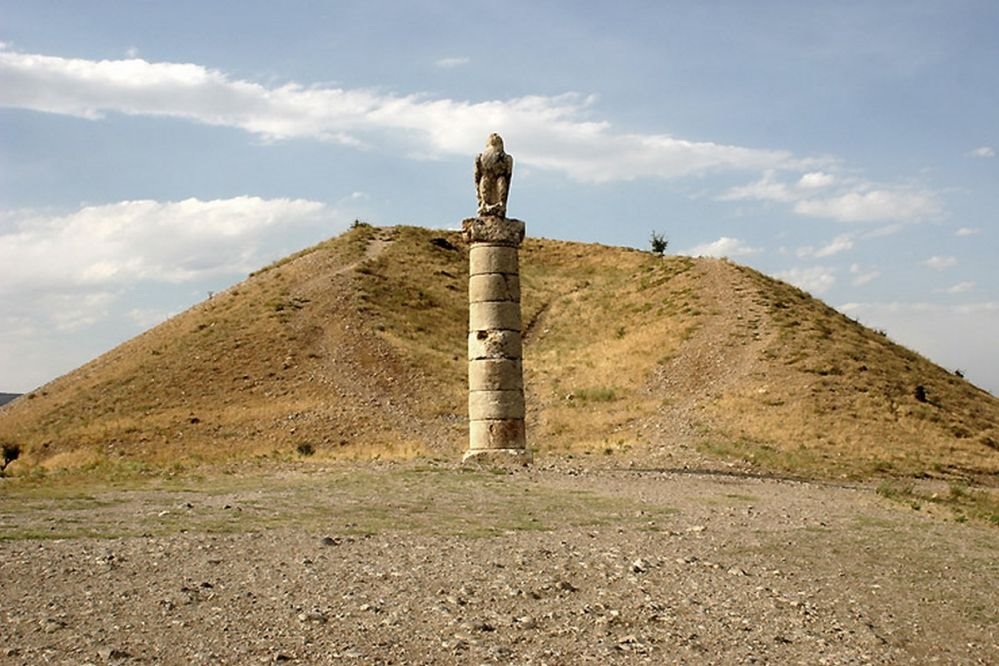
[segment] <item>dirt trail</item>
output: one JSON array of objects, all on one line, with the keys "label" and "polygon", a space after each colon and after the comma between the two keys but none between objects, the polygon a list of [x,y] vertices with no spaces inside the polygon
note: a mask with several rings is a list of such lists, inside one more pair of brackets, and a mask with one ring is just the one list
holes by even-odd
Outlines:
[{"label": "dirt trail", "polygon": [[763,369],[761,354],[771,341],[773,335],[765,309],[753,299],[754,287],[746,277],[722,260],[703,260],[696,263],[698,289],[697,302],[702,312],[695,331],[671,360],[657,367],[646,388],[647,392],[666,397],[666,405],[653,421],[650,429],[658,434],[660,450],[674,458],[686,451],[699,462],[704,461],[690,451],[688,445],[702,428],[701,404],[744,382],[752,374]]}]

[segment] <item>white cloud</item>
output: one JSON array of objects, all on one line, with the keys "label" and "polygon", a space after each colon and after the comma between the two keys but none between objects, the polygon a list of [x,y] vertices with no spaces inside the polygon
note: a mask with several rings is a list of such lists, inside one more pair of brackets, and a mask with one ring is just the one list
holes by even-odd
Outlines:
[{"label": "white cloud", "polygon": [[810,172],[801,176],[797,185],[799,189],[810,190],[819,189],[831,186],[836,183],[836,177],[830,174],[821,172]]},{"label": "white cloud", "polygon": [[855,263],[850,266],[850,273],[854,276],[851,281],[852,286],[862,286],[880,277],[880,271],[876,270],[865,270],[858,264]]},{"label": "white cloud", "polygon": [[[938,215],[943,208],[935,193],[908,187],[883,185],[859,179],[841,179],[824,172],[807,172],[793,185],[780,181],[773,170],[768,170],[760,180],[749,184],[732,188],[718,198],[724,201],[757,200],[791,204],[794,212],[804,216],[824,218],[847,222],[888,221],[913,221]],[[816,192],[834,186],[835,191],[820,197]]]},{"label": "white cloud", "polygon": [[798,257],[810,257],[822,258],[830,256],[852,249],[855,246],[850,236],[845,234],[836,237],[830,243],[820,248],[816,249],[810,246],[799,248],[796,253]]},{"label": "white cloud", "polygon": [[130,59],[134,59],[138,57],[139,51],[137,47],[131,46],[126,49],[125,53],[126,57]]},{"label": "white cloud", "polygon": [[954,234],[959,237],[964,237],[976,235],[982,233],[982,229],[979,228],[961,227]]},{"label": "white cloud", "polygon": [[835,271],[829,268],[817,266],[806,268],[794,268],[776,273],[774,276],[813,294],[821,294],[829,290],[836,283]]},{"label": "white cloud", "polygon": [[977,284],[972,281],[964,281],[947,288],[938,289],[934,290],[935,293],[958,294],[966,293],[973,290]]},{"label": "white cloud", "polygon": [[174,312],[155,308],[132,308],[125,315],[141,329],[148,329],[166,320],[175,314]]},{"label": "white cloud", "polygon": [[830,243],[816,251],[814,256],[819,258],[831,256],[852,249],[854,244],[849,235],[840,235],[833,239]]},{"label": "white cloud", "polygon": [[921,263],[930,269],[941,271],[956,266],[958,262],[956,258],[952,256],[933,256]]},{"label": "white cloud", "polygon": [[435,61],[435,65],[442,68],[454,68],[468,64],[470,61],[470,57],[445,57]]},{"label": "white cloud", "polygon": [[27,390],[74,367],[197,300],[277,258],[343,230],[348,219],[321,203],[307,200],[267,199],[246,196],[212,201],[189,199],[177,202],[131,201],[83,207],[65,214],[27,210],[0,211],[0,304],[0,374],[5,390]]},{"label": "white cloud", "polygon": [[51,321],[40,322],[36,317],[30,317],[24,314],[12,315],[8,313],[0,314],[0,348],[5,353],[0,353],[0,380],[5,391],[26,392],[80,364],[104,351],[101,347],[94,348],[92,336],[82,336],[60,329]]},{"label": "white cloud", "polygon": [[799,196],[793,189],[786,184],[778,181],[773,170],[768,170],[759,181],[732,188],[720,196],[719,199],[725,201],[755,200],[780,202],[785,203],[793,201]]},{"label": "white cloud", "polygon": [[50,322],[61,332],[73,332],[90,327],[107,316],[113,302],[117,298],[117,294],[107,291],[97,291],[88,293],[52,293],[46,294],[34,304],[48,313]]},{"label": "white cloud", "polygon": [[981,146],[968,152],[967,155],[971,157],[982,158],[993,158],[996,154],[995,149],[989,146]]},{"label": "white cloud", "polygon": [[995,394],[999,394],[999,355],[995,354],[995,340],[999,339],[999,302],[987,301],[957,305],[950,305],[922,302],[850,303],[840,306],[840,310],[858,318],[867,325],[884,330],[895,340],[923,354],[949,370],[962,369],[970,380]]},{"label": "white cloud", "polygon": [[905,225],[901,223],[893,223],[873,229],[864,233],[861,237],[864,240],[888,237],[896,234],[902,231],[905,227]]},{"label": "white cloud", "polygon": [[68,286],[92,288],[127,285],[141,280],[177,283],[221,275],[241,273],[258,268],[272,247],[282,248],[281,236],[294,226],[321,223],[333,214],[324,204],[308,200],[266,199],[244,196],[230,199],[207,201],[192,199],[177,202],[133,201],[86,207],[65,215],[45,215],[30,211],[9,211],[0,216],[0,263],[5,269],[5,278],[0,285],[0,294]]},{"label": "white cloud", "polygon": [[795,212],[806,216],[832,219],[847,222],[860,222],[886,220],[916,220],[936,216],[941,212],[941,206],[935,195],[928,192],[903,188],[866,190],[866,185],[857,190],[824,198],[805,199],[797,202],[794,207]]},{"label": "white cloud", "polygon": [[698,245],[682,253],[691,256],[720,257],[730,257],[745,256],[755,254],[762,251],[758,248],[751,247],[739,239],[727,237],[721,237],[717,240],[709,243]]},{"label": "white cloud", "polygon": [[795,159],[789,152],[685,140],[663,134],[616,133],[607,122],[590,119],[594,98],[577,95],[535,96],[476,102],[412,95],[403,96],[371,90],[305,86],[293,82],[270,88],[194,64],[149,62],[139,59],[98,61],[19,53],[0,49],[0,106],[63,114],[96,120],[110,112],[137,115],[175,117],[205,124],[239,128],[269,140],[308,138],[358,146],[391,142],[396,152],[400,143],[410,142],[409,154],[425,156],[474,154],[491,130],[517,136],[516,154],[520,164],[562,171],[579,181],[602,182],[648,177],[673,178],[721,169],[744,170],[805,167],[811,161]]}]

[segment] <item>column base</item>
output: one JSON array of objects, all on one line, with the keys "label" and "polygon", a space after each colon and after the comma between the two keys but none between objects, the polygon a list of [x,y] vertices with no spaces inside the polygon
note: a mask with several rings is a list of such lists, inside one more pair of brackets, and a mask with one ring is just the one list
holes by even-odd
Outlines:
[{"label": "column base", "polygon": [[533,459],[531,451],[527,449],[472,449],[465,453],[462,460],[462,465],[466,466],[495,467],[522,467],[530,465]]}]

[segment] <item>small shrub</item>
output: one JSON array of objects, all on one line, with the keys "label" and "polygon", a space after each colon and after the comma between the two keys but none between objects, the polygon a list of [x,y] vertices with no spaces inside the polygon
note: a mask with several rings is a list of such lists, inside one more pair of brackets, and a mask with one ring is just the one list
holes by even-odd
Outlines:
[{"label": "small shrub", "polygon": [[315,452],[315,448],[311,443],[307,442],[301,442],[296,448],[297,453],[304,457],[312,456]]},{"label": "small shrub", "polygon": [[442,237],[436,237],[431,239],[430,243],[439,248],[449,251],[456,251],[459,249],[447,239]]},{"label": "small shrub", "polygon": [[653,231],[650,236],[650,246],[653,253],[659,256],[663,255],[668,246],[668,240],[663,235]]},{"label": "small shrub", "polygon": [[0,464],[0,475],[2,475],[8,465],[19,457],[21,452],[20,446],[18,444],[10,443],[6,443],[2,445],[2,453],[3,461],[1,466]]},{"label": "small shrub", "polygon": [[914,493],[913,485],[910,483],[894,481],[885,481],[878,486],[876,490],[877,494],[888,499],[903,500],[912,497]]},{"label": "small shrub", "polygon": [[922,385],[916,385],[914,392],[914,396],[917,401],[923,403],[927,402],[927,397],[925,387]]}]

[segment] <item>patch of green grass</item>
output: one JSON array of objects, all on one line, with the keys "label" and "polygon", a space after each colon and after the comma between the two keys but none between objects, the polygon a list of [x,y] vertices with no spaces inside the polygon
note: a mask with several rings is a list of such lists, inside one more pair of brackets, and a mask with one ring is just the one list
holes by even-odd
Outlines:
[{"label": "patch of green grass", "polygon": [[515,531],[544,531],[568,527],[643,522],[668,516],[670,509],[656,509],[651,517],[647,507],[617,497],[550,487],[515,475],[463,469],[404,467],[386,470],[352,468],[318,472],[303,470],[273,474],[273,470],[229,475],[216,473],[197,479],[142,479],[125,486],[86,489],[91,493],[63,494],[54,488],[24,486],[7,495],[12,500],[0,526],[0,540],[161,535],[180,532],[209,533],[241,533],[288,527],[317,533],[366,534],[401,532],[479,538]]},{"label": "patch of green grass", "polygon": [[770,443],[747,437],[717,439],[715,438],[703,441],[697,446],[701,451],[724,458],[740,460],[760,469],[776,473],[800,475],[811,475],[822,476],[816,472],[824,469],[823,462],[815,450],[801,447],[796,450],[784,450]]},{"label": "patch of green grass", "polygon": [[950,483],[947,493],[929,492],[918,489],[912,481],[904,480],[886,480],[877,487],[877,493],[887,499],[907,505],[917,511],[928,504],[944,507],[952,511],[955,520],[962,522],[971,519],[999,526],[999,497],[994,490],[982,488],[973,488],[961,483]]}]

